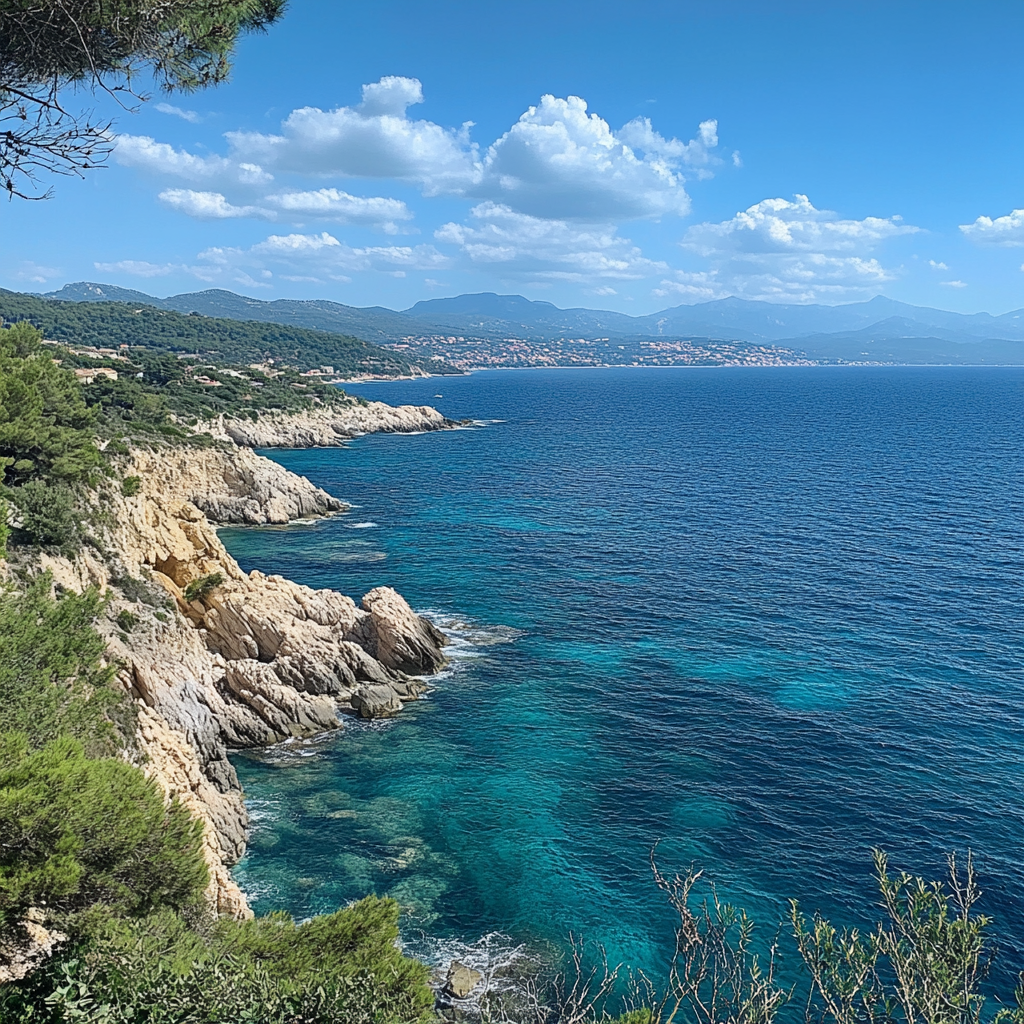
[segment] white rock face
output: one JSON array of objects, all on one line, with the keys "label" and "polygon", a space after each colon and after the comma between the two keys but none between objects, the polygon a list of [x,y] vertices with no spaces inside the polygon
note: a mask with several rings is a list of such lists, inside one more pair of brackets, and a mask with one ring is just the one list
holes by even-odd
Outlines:
[{"label": "white rock face", "polygon": [[[443,635],[419,616],[391,588],[377,588],[359,604],[338,592],[307,588],[278,576],[243,572],[218,539],[213,522],[286,522],[299,516],[336,513],[347,506],[306,481],[248,449],[222,447],[135,451],[121,472],[141,478],[140,492],[128,498],[119,492],[102,495],[113,521],[103,544],[111,554],[103,561],[89,548],[74,562],[46,555],[39,559],[61,585],[79,590],[92,583],[110,591],[111,603],[100,627],[107,637],[110,656],[123,666],[118,679],[139,704],[139,744],[146,757],[144,769],[204,823],[204,851],[211,873],[208,902],[218,913],[243,918],[251,912],[227,868],[244,853],[248,820],[237,776],[227,756],[228,750],[274,743],[342,727],[344,711],[368,717],[394,714],[426,689],[417,676],[443,666]],[[188,584],[216,575],[222,581],[196,600],[186,600]],[[119,611],[130,610],[137,621],[127,632],[114,623]]]},{"label": "white rock face", "polygon": [[237,445],[253,448],[292,448],[337,446],[356,436],[375,432],[408,433],[453,428],[456,424],[431,407],[400,406],[395,408],[379,401],[361,405],[354,401],[349,404],[320,408],[299,413],[262,413],[257,421],[221,417],[201,427],[217,438],[234,441]]},{"label": "white rock face", "polygon": [[281,524],[303,517],[321,515],[346,510],[348,505],[283,467],[246,449],[200,448],[193,449],[175,448],[150,451],[138,450],[133,454],[134,472],[145,480],[160,478],[159,492],[163,495],[173,494],[191,502],[214,522],[241,524]]}]

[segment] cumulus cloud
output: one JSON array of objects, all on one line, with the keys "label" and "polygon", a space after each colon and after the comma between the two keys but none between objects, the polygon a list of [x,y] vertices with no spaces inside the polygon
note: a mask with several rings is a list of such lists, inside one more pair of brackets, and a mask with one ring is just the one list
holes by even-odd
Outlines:
[{"label": "cumulus cloud", "polygon": [[388,233],[397,233],[399,222],[411,221],[413,215],[404,202],[392,198],[376,197],[359,197],[334,188],[324,188],[313,191],[294,191],[268,196],[266,201],[274,204],[287,214],[312,216],[348,224],[361,224],[380,227]]},{"label": "cumulus cloud", "polygon": [[712,261],[707,278],[692,280],[681,274],[662,283],[660,294],[674,293],[706,297],[727,294],[781,301],[807,302],[822,299],[840,299],[878,291],[883,284],[894,279],[895,272],[884,267],[870,252],[887,240],[919,231],[916,227],[904,224],[900,217],[845,219],[830,211],[816,209],[805,195],[795,195],[793,202],[779,198],[764,200],[720,223],[704,223],[688,228],[682,243],[685,248]]},{"label": "cumulus cloud", "polygon": [[461,190],[479,174],[476,148],[468,142],[469,123],[458,129],[444,128],[432,122],[408,118],[407,108],[424,100],[419,80],[390,76],[362,88],[363,102],[356,107],[341,107],[328,111],[309,106],[295,110],[283,121],[280,134],[272,135],[254,132],[231,132],[226,135],[236,159],[261,162],[276,169],[309,175],[384,178],[414,182],[423,186],[428,194]]},{"label": "cumulus cloud", "polygon": [[[621,222],[687,215],[690,209],[686,179],[707,177],[720,165],[718,121],[703,120],[689,142],[659,132],[649,117],[638,117],[616,130],[580,97],[545,95],[490,145],[482,146],[470,139],[471,121],[454,128],[409,115],[424,100],[422,84],[415,78],[389,76],[363,86],[361,103],[327,110],[308,106],[291,111],[276,133],[241,131],[227,133],[227,155],[193,153],[144,136],[121,135],[114,151],[120,164],[179,182],[158,192],[161,203],[188,216],[210,220],[253,218],[290,223],[301,233],[270,238],[320,240],[334,236],[300,231],[323,222],[369,227],[394,235],[409,230],[413,215],[404,201],[384,196],[360,196],[327,182],[310,188],[310,178],[385,179],[414,186],[426,196],[455,196],[476,202],[463,223],[449,222],[435,233],[437,241],[455,246],[469,263],[493,265],[536,281],[559,278],[581,282],[669,275],[668,265],[648,259],[614,227]],[[336,271],[370,268],[389,273],[448,265],[434,246],[351,247],[336,240],[318,249]],[[268,249],[269,239],[248,249],[208,249],[203,265],[220,266],[222,258],[234,266],[283,256]],[[294,277],[309,276],[307,271],[285,268]],[[296,248],[288,259],[304,259]]]},{"label": "cumulus cloud", "polygon": [[160,193],[158,197],[165,205],[198,219],[223,219],[249,217],[273,217],[272,212],[253,206],[237,206],[229,203],[223,194],[205,191],[195,191],[187,189],[169,189]]},{"label": "cumulus cloud", "polygon": [[[531,216],[596,222],[686,214],[690,208],[683,171],[706,177],[717,163],[718,128],[716,120],[705,120],[689,143],[660,135],[647,117],[635,119],[616,132],[580,98],[545,95],[484,151],[468,137],[472,121],[455,128],[408,116],[409,108],[424,101],[422,86],[418,79],[390,76],[363,87],[361,104],[326,110],[314,107],[295,109],[282,123],[280,133],[228,132],[231,158],[219,158],[237,166],[248,165],[269,173],[327,177],[388,179],[415,184],[427,197],[447,194],[494,201]],[[147,140],[127,143],[122,160],[193,178],[225,171],[222,165],[196,164],[197,159]]]},{"label": "cumulus cloud", "polygon": [[115,141],[114,156],[118,163],[154,174],[177,177],[195,182],[217,180],[254,186],[265,185],[274,178],[257,165],[246,161],[239,161],[216,155],[206,157],[198,156],[157,141],[148,136],[119,135]]},{"label": "cumulus cloud", "polygon": [[715,255],[724,251],[753,253],[854,251],[870,247],[888,238],[918,232],[918,228],[902,224],[901,217],[881,218],[869,217],[859,221],[839,218],[834,212],[816,209],[805,195],[797,194],[792,202],[780,198],[763,200],[722,223],[703,223],[689,228],[684,238],[684,246],[703,255]]},{"label": "cumulus cloud", "polygon": [[711,148],[717,145],[717,122],[702,123],[698,138],[690,143],[664,138],[654,131],[648,118],[633,120],[616,134],[598,114],[588,114],[586,101],[572,95],[563,100],[546,94],[537,106],[529,108],[510,130],[488,148],[479,180],[466,192],[498,201],[518,211],[539,217],[596,222],[687,214],[690,203],[679,168],[686,163],[706,166]]},{"label": "cumulus cloud", "polygon": [[928,262],[930,267],[936,270],[944,271],[949,269],[947,265],[944,262],[932,260],[930,259]]},{"label": "cumulus cloud", "polygon": [[1011,247],[1024,246],[1024,209],[1015,209],[1009,214],[993,219],[986,216],[979,216],[973,224],[960,225],[960,230],[972,241],[978,244]]},{"label": "cumulus cloud", "polygon": [[488,201],[472,208],[470,224],[447,223],[435,232],[435,239],[457,246],[474,264],[498,266],[503,274],[528,277],[534,280],[557,279],[583,283],[602,278],[629,280],[667,271],[666,264],[649,260],[628,240],[617,235],[614,228],[583,226],[567,221],[534,217]]}]

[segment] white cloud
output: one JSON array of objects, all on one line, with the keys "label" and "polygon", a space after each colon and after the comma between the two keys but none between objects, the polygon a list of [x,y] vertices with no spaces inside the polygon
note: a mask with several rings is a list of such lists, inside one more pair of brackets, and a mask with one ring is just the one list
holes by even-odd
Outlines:
[{"label": "white cloud", "polygon": [[1012,247],[1024,246],[1024,209],[1015,209],[1009,214],[993,219],[986,216],[979,216],[973,224],[960,225],[960,229],[973,243]]},{"label": "white cloud", "polygon": [[680,275],[663,282],[659,294],[673,293],[705,297],[728,294],[779,301],[808,302],[824,299],[838,300],[879,291],[881,286],[896,276],[870,254],[880,244],[895,237],[916,233],[920,229],[903,223],[900,217],[844,219],[832,212],[816,209],[805,195],[796,195],[793,200],[767,199],[723,222],[694,225],[686,231],[682,246],[712,261],[708,276],[691,280],[691,275]]},{"label": "white cloud", "polygon": [[716,255],[724,251],[749,253],[856,251],[895,236],[918,232],[918,228],[902,224],[900,217],[882,218],[869,217],[859,221],[839,218],[833,212],[815,209],[806,196],[797,194],[792,202],[780,198],[764,200],[738,213],[732,219],[716,224],[706,222],[689,228],[684,238],[684,246],[703,255]]},{"label": "white cloud", "polygon": [[690,204],[679,169],[682,163],[705,167],[710,161],[710,151],[717,143],[717,122],[703,122],[697,139],[689,143],[664,138],[653,130],[649,118],[635,119],[616,134],[598,114],[588,114],[586,101],[572,95],[563,100],[546,94],[537,106],[528,108],[519,121],[487,150],[480,179],[468,192],[498,201],[515,210],[538,217],[596,222],[686,214]]},{"label": "white cloud", "polygon": [[51,279],[60,276],[62,272],[60,269],[38,264],[30,260],[20,262],[19,269],[15,275],[17,280],[40,284],[45,283]]},{"label": "white cloud", "polygon": [[458,246],[474,264],[498,266],[503,274],[529,277],[533,280],[556,279],[586,283],[597,278],[638,279],[653,273],[665,273],[668,269],[666,264],[649,260],[628,240],[617,235],[614,228],[601,226],[582,226],[566,221],[540,218],[517,212],[504,205],[486,202],[471,209],[472,224],[447,223],[434,233],[437,240]]},{"label": "white cloud", "polygon": [[717,162],[717,121],[703,121],[694,140],[686,143],[659,135],[648,118],[638,118],[615,132],[578,97],[557,98],[547,94],[483,153],[469,138],[470,121],[455,129],[408,117],[408,108],[424,100],[419,80],[392,76],[364,86],[362,104],[325,111],[311,106],[295,110],[283,121],[280,133],[228,132],[233,157],[281,172],[325,176],[383,178],[415,183],[429,196],[452,194],[495,201],[532,216],[597,222],[687,213],[689,206],[682,169],[691,167],[698,176],[706,176]]},{"label": "white cloud", "polygon": [[677,139],[666,139],[654,130],[650,118],[642,117],[627,123],[617,134],[617,139],[634,150],[643,152],[648,158],[661,159],[668,167],[677,167],[681,164],[697,168],[706,168],[721,161],[713,151],[718,145],[717,120],[709,120],[699,123],[697,137],[686,144]]},{"label": "white cloud", "polygon": [[940,261],[938,262],[930,259],[928,262],[929,266],[936,270],[940,270],[944,271],[949,269],[945,263]]},{"label": "white cloud", "polygon": [[195,182],[217,180],[254,186],[265,185],[274,178],[257,165],[250,162],[241,162],[215,155],[207,157],[198,156],[159,142],[148,136],[119,135],[116,140],[114,156],[118,163],[151,173],[183,178]]},{"label": "white cloud", "polygon": [[199,123],[203,120],[202,116],[195,111],[185,109],[163,102],[155,104],[155,109],[159,112],[169,115],[178,117],[190,123]]},{"label": "white cloud", "polygon": [[434,271],[447,267],[451,261],[431,245],[401,246],[351,247],[327,232],[307,234],[272,235],[248,248],[212,247],[199,254],[200,265],[191,271],[205,280],[224,278],[238,281],[243,274],[260,273],[267,277],[276,274],[294,280],[311,276],[349,281],[347,274],[356,271],[372,271],[390,273],[420,270]]},{"label": "white cloud", "polygon": [[662,280],[660,286],[652,291],[654,295],[660,297],[681,296],[696,301],[706,301],[722,297],[725,293],[715,271],[699,272],[676,271],[671,278]]},{"label": "white cloud", "polygon": [[147,278],[163,276],[176,271],[189,269],[175,264],[154,264],[146,261],[130,260],[123,260],[118,262],[108,263],[98,262],[94,263],[94,269],[107,273],[120,273]]},{"label": "white cloud", "polygon": [[233,132],[226,134],[234,154],[241,159],[255,160],[278,169],[308,175],[385,178],[409,181],[422,185],[428,194],[462,190],[480,174],[476,150],[468,141],[468,124],[457,130],[444,128],[429,121],[409,119],[406,107],[423,101],[422,88],[418,80],[392,76],[363,87],[363,102],[357,107],[340,107],[327,112],[311,106],[294,110],[282,124],[281,134],[271,135],[253,132]]},{"label": "white cloud", "polygon": [[951,280],[947,281],[941,282],[943,286],[958,289],[968,287],[967,283],[961,280]]},{"label": "white cloud", "polygon": [[387,233],[398,233],[398,222],[410,221],[414,216],[404,202],[392,198],[376,197],[358,197],[331,187],[313,191],[293,191],[266,197],[266,201],[274,204],[285,213],[312,216],[348,224],[359,224],[380,227]]},{"label": "white cloud", "polygon": [[224,195],[214,192],[202,192],[185,189],[169,189],[160,193],[158,197],[165,205],[193,217],[201,219],[221,219],[251,217],[274,217],[272,212],[253,206],[236,206],[228,202]]}]

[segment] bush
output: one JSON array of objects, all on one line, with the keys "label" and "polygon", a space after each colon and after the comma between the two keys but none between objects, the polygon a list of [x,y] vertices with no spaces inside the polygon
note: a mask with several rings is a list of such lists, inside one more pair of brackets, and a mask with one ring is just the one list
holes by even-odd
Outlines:
[{"label": "bush", "polygon": [[136,614],[127,609],[122,609],[116,616],[115,620],[119,628],[126,633],[131,632],[138,623],[139,620]]},{"label": "bush", "polygon": [[105,643],[93,626],[105,603],[94,588],[80,595],[66,592],[55,598],[51,597],[52,577],[43,573],[31,581],[20,594],[12,590],[0,590],[0,692],[0,733],[15,731],[24,733],[33,749],[66,734],[84,742],[87,752],[96,756],[110,755],[134,743],[135,707],[127,694],[113,688],[114,668],[103,663]]},{"label": "bush", "polygon": [[18,511],[21,524],[16,532],[29,542],[45,548],[56,549],[72,557],[81,546],[85,532],[79,509],[79,502],[75,493],[68,485],[61,483],[50,483],[40,479],[31,479],[19,487],[7,489],[7,495]]},{"label": "bush", "polygon": [[121,487],[122,493],[129,498],[136,495],[140,492],[142,483],[141,477],[135,475],[124,477]]},{"label": "bush", "polygon": [[43,907],[60,921],[73,920],[74,914],[100,903],[121,914],[140,915],[161,907],[183,908],[196,904],[207,881],[207,871],[201,850],[202,826],[176,801],[166,804],[161,790],[137,768],[115,758],[89,760],[81,743],[69,737],[58,738],[33,753],[25,735],[9,732],[0,742],[0,925],[10,927],[23,918],[29,907]]},{"label": "bush", "polygon": [[433,995],[426,983],[427,968],[402,956],[395,947],[398,910],[393,901],[370,898],[331,915],[297,926],[282,914],[249,922],[223,922],[201,936],[176,915],[165,911],[140,920],[124,921],[108,916],[96,917],[91,937],[23,982],[0,989],[0,1012],[4,1021],[49,1024],[73,1020],[88,1024],[238,1024],[404,1024],[432,1020]]},{"label": "bush", "polygon": [[6,500],[0,497],[0,560],[5,560],[7,557],[7,546],[10,534],[10,528],[8,522],[8,518],[10,511],[10,507]]},{"label": "bush", "polygon": [[185,600],[189,603],[196,601],[202,601],[226,581],[222,573],[217,572],[200,578],[189,583],[186,587],[184,593]]},{"label": "bush", "polygon": [[6,470],[7,482],[17,485],[37,476],[69,481],[84,479],[101,461],[102,456],[94,440],[95,415],[85,403],[80,385],[72,374],[58,365],[42,349],[40,332],[25,323],[0,329],[0,469]]}]

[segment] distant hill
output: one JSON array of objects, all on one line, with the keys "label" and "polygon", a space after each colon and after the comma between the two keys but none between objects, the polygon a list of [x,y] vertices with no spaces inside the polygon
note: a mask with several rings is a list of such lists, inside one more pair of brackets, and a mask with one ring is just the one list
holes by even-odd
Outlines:
[{"label": "distant hill", "polygon": [[[956,313],[906,304],[882,297],[844,305],[788,305],[732,298],[670,308],[640,318],[617,312],[579,308],[561,309],[548,302],[529,300],[521,296],[480,293],[420,301],[404,312],[378,307],[354,307],[326,300],[258,300],[217,288],[160,299],[110,285],[81,282],[47,294],[47,298],[76,303],[117,300],[185,313],[195,312],[223,318],[271,323],[355,336],[376,344],[454,335],[493,340],[497,346],[503,339],[640,338],[694,338],[776,345],[821,354],[815,358],[862,360],[866,345],[885,343],[886,361],[939,362],[1004,361],[1024,364],[1024,308],[1001,315]],[[960,348],[985,342],[985,348]]]},{"label": "distant hill", "polygon": [[304,370],[329,365],[337,375],[348,377],[360,375],[401,376],[417,372],[453,372],[441,362],[410,357],[343,334],[269,322],[191,315],[140,302],[106,301],[106,295],[125,291],[102,286],[77,286],[72,287],[95,297],[92,288],[102,288],[104,296],[76,301],[59,301],[0,289],[0,321],[29,320],[41,329],[47,338],[72,344],[117,348],[121,344],[144,347],[155,352],[204,354],[228,362],[246,364],[270,359]]}]

